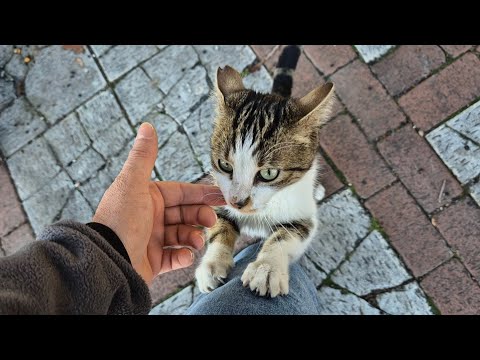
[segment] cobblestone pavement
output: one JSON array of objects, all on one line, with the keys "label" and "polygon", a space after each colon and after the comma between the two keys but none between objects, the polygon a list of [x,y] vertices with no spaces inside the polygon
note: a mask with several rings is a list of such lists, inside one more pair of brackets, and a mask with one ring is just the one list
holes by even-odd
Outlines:
[{"label": "cobblestone pavement", "polygon": [[[339,101],[334,116],[323,128],[320,144],[327,197],[319,206],[320,231],[301,263],[315,282],[324,314],[480,314],[480,308],[480,79],[480,47],[469,45],[424,45],[420,46],[368,45],[309,45],[304,47],[295,75],[294,96],[301,96],[327,79],[335,82]],[[156,45],[134,46],[91,45],[47,46],[0,45],[0,255],[9,255],[27,243],[46,225],[60,219],[89,220],[104,191],[114,179],[127,155],[138,127],[143,120],[153,122],[159,134],[159,156],[152,179],[194,181],[208,171],[208,141],[213,115],[209,95],[216,68],[227,63],[242,72],[255,61],[264,58],[275,46],[176,46]],[[160,276],[151,287],[155,314],[182,314],[198,293],[193,282],[193,269],[185,269]],[[256,73],[246,73],[245,84],[265,93],[270,90],[277,51]]]}]

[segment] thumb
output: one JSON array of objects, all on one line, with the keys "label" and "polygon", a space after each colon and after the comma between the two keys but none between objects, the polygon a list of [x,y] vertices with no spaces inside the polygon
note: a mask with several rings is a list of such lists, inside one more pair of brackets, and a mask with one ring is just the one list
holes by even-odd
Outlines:
[{"label": "thumb", "polygon": [[139,128],[136,139],[125,164],[121,172],[126,172],[131,176],[142,178],[147,180],[150,179],[151,173],[154,167],[158,150],[158,140],[156,132],[153,126],[149,123],[143,123]]}]

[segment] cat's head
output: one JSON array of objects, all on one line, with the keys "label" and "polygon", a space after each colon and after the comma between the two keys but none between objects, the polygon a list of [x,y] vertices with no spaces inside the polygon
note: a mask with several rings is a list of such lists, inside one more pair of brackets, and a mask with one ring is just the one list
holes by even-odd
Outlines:
[{"label": "cat's head", "polygon": [[216,88],[217,111],[211,143],[212,172],[229,206],[244,214],[253,214],[263,210],[274,194],[300,180],[312,166],[318,149],[318,129],[328,118],[334,99],[334,88],[331,82],[315,89],[301,99],[287,99],[274,95],[257,93],[244,87],[240,74],[231,67],[218,68]]}]

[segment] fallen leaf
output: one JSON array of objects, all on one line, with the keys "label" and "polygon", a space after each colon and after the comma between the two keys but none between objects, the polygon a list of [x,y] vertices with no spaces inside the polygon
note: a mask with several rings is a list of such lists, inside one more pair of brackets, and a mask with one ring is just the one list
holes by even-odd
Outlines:
[{"label": "fallen leaf", "polygon": [[84,67],[84,63],[82,59],[80,58],[76,58],[75,61],[79,66],[83,68]]},{"label": "fallen leaf", "polygon": [[68,50],[72,51],[77,54],[84,53],[85,51],[84,45],[64,45],[62,46],[64,50]]}]

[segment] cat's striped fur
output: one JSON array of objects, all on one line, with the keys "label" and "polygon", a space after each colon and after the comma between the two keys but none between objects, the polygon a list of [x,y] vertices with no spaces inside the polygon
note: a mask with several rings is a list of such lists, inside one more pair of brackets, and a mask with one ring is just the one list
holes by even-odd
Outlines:
[{"label": "cat's striped fur", "polygon": [[[286,98],[276,94],[260,94],[244,88],[240,74],[229,66],[217,71],[217,113],[211,144],[212,174],[216,183],[220,187],[228,205],[217,209],[218,220],[215,226],[207,231],[208,247],[205,255],[196,271],[196,276],[200,290],[204,292],[212,291],[226,278],[233,264],[233,248],[238,235],[244,234],[264,239],[263,246],[256,259],[246,269],[242,277],[243,284],[263,296],[268,295],[273,296],[288,294],[288,265],[299,258],[305,251],[316,228],[316,203],[314,193],[317,186],[318,156],[318,131],[323,122],[328,118],[334,97],[332,84],[327,84],[314,90],[301,99]],[[279,89],[285,93],[285,87],[274,87],[275,93]]]}]

